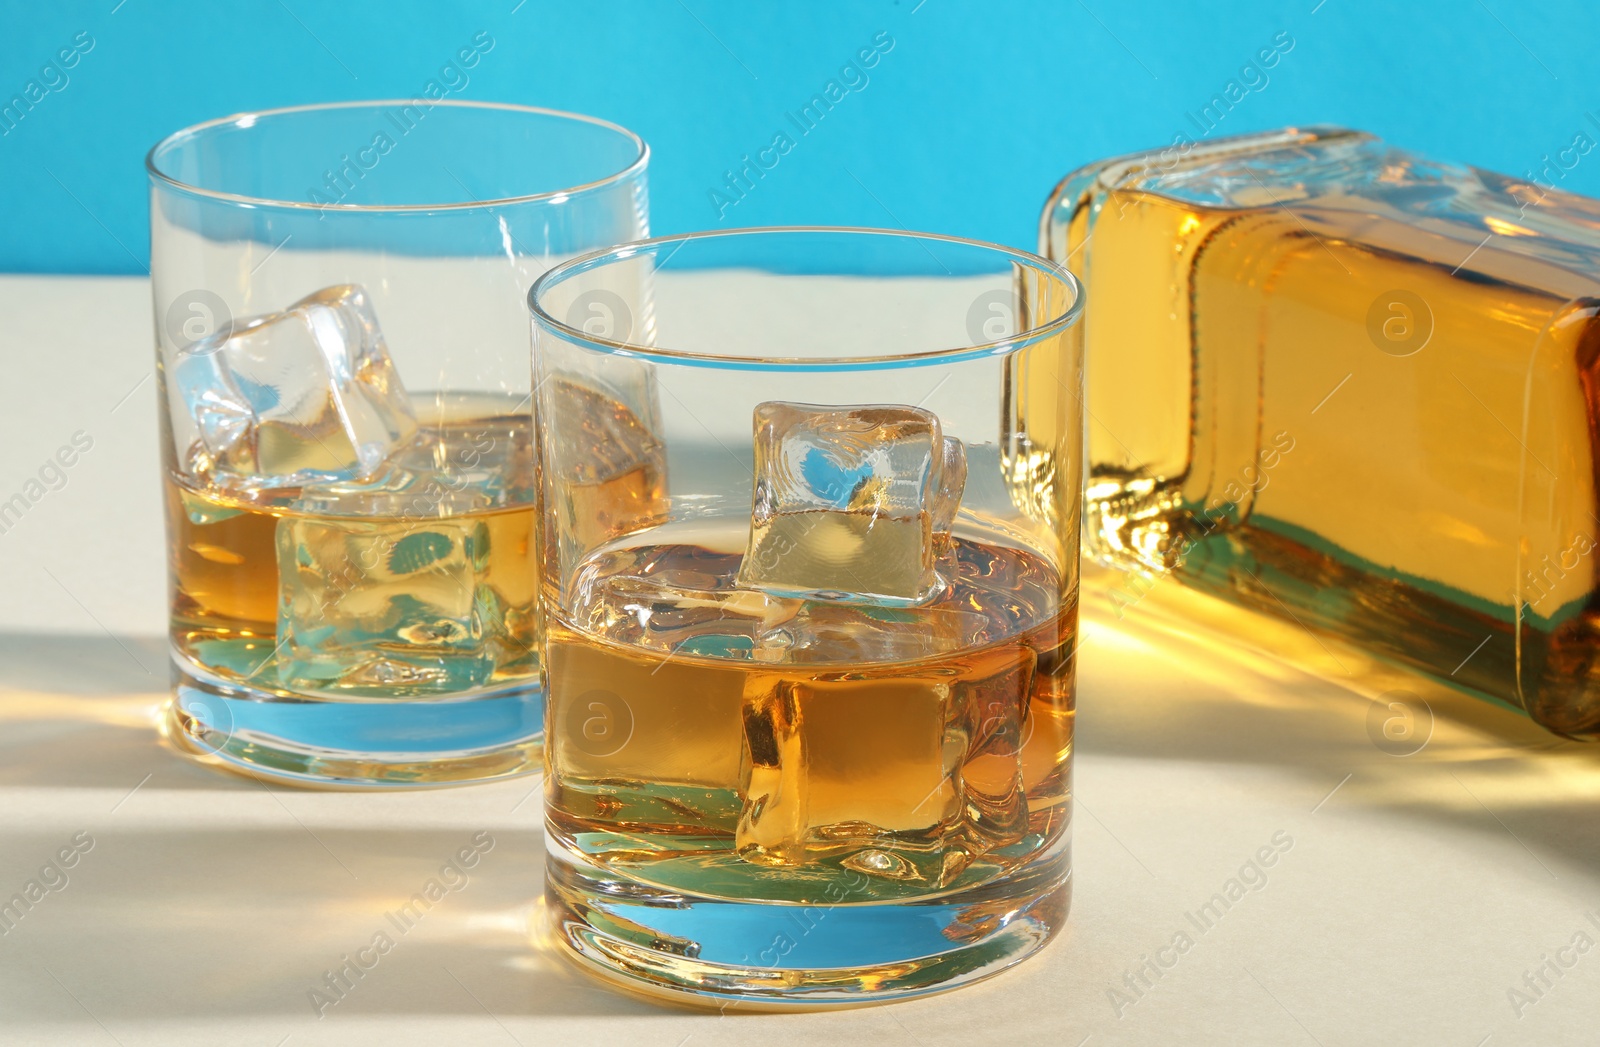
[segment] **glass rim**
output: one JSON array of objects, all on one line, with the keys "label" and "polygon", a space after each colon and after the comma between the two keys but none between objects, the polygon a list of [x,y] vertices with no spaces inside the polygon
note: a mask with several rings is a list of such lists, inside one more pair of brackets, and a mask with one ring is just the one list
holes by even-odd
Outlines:
[{"label": "glass rim", "polygon": [[[427,212],[465,210],[526,203],[590,193],[627,180],[646,168],[650,152],[649,145],[640,135],[617,123],[585,114],[513,103],[450,99],[393,98],[309,104],[240,112],[191,125],[162,137],[145,155],[145,168],[153,182],[188,194],[236,204],[301,210],[363,212]],[[412,106],[420,104],[461,109],[497,110],[562,119],[603,128],[631,141],[635,147],[635,158],[623,168],[602,178],[556,190],[462,202],[436,203],[371,204],[317,203],[308,201],[254,196],[193,185],[160,169],[158,155],[185,140],[195,139],[220,127],[235,124],[247,118],[260,119],[348,109],[374,109],[386,106]]]},{"label": "glass rim", "polygon": [[[668,363],[736,370],[837,370],[916,366],[1007,355],[1062,333],[1079,319],[1086,301],[1081,281],[1067,268],[1042,256],[1005,245],[952,235],[863,226],[794,225],[735,228],[659,236],[597,250],[559,264],[537,278],[525,297],[534,320],[565,340],[595,351]],[[950,243],[998,254],[1063,284],[1071,293],[1071,301],[1061,313],[1002,339],[917,352],[876,354],[864,356],[770,357],[734,356],[658,347],[610,339],[578,329],[546,312],[539,300],[543,292],[573,277],[666,245],[682,246],[690,241],[790,234],[840,234]]]}]

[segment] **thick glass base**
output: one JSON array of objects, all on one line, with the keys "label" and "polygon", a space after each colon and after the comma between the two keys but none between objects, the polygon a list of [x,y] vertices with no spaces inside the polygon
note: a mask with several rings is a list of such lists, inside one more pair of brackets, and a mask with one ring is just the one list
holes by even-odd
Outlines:
[{"label": "thick glass base", "polygon": [[552,841],[547,866],[547,901],[554,937],[580,967],[622,988],[675,1002],[720,1009],[794,1010],[882,1003],[946,991],[992,976],[1038,951],[1064,926],[1070,902],[1070,852],[1064,847],[1002,880],[929,899],[889,904],[780,904],[696,895],[623,880]]},{"label": "thick glass base", "polygon": [[544,692],[537,682],[452,699],[362,700],[319,700],[242,687],[209,676],[189,662],[174,657],[172,698],[164,727],[168,738],[179,750],[208,762],[248,774],[306,786],[381,788],[442,786],[524,775],[540,770]]}]

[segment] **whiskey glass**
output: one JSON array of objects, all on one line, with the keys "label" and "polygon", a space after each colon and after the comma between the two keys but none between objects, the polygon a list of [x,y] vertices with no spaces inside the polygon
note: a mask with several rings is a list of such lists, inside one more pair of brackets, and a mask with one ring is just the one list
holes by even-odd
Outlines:
[{"label": "whiskey glass", "polygon": [[590,971],[634,990],[702,1004],[733,1000],[780,1008],[888,1000],[948,989],[997,972],[1040,948],[1063,924],[1067,910],[1081,479],[1079,289],[1070,273],[1032,254],[950,237],[868,229],[772,228],[683,235],[623,246],[554,268],[533,287],[546,683],[547,908],[560,949]]},{"label": "whiskey glass", "polygon": [[237,770],[303,783],[378,787],[454,783],[536,771],[541,727],[531,392],[523,298],[534,279],[559,260],[646,235],[646,144],[629,130],[588,117],[518,106],[413,99],[311,106],[229,116],[173,134],[150,151],[152,271],[170,580],[173,696],[165,732],[180,749]]}]

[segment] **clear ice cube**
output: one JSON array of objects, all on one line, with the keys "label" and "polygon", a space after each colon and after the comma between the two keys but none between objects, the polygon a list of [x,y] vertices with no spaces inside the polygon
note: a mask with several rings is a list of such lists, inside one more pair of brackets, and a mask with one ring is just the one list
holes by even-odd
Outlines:
[{"label": "clear ice cube", "polygon": [[659,409],[647,370],[624,375],[626,388],[615,388],[615,383],[575,373],[558,373],[547,378],[542,404],[550,414],[541,427],[550,435],[552,461],[565,482],[584,484],[605,482],[629,471],[660,453],[662,445],[656,433]]},{"label": "clear ice cube", "polygon": [[[458,517],[428,519],[285,516],[276,528],[279,575],[278,670],[281,683],[293,690],[312,693],[400,696],[458,692],[485,684],[494,671],[496,660],[492,634],[500,617],[493,590],[485,583],[490,534],[484,521]],[[343,493],[376,504],[386,497],[406,498],[405,490]],[[317,496],[327,502],[339,493],[325,490]]]},{"label": "clear ice cube", "polygon": [[481,397],[463,397],[463,404],[418,407],[424,426],[413,440],[391,457],[391,464],[454,491],[469,488],[484,495],[493,506],[532,505],[535,500],[532,427],[525,405],[512,405],[507,397],[501,402],[480,404]]},{"label": "clear ice cube", "polygon": [[580,627],[617,642],[667,655],[683,654],[737,660],[750,659],[765,635],[793,617],[800,610],[800,602],[732,586],[739,556],[686,546],[662,546],[640,558],[636,550],[617,550],[600,554],[575,572],[572,618]]},{"label": "clear ice cube", "polygon": [[940,483],[932,497],[930,507],[931,527],[935,540],[947,543],[963,495],[967,474],[967,463],[964,445],[960,439],[952,436],[944,436],[941,449],[942,458]]},{"label": "clear ice cube", "polygon": [[762,621],[753,655],[756,660],[773,663],[870,665],[920,660],[972,649],[988,640],[992,623],[987,616],[951,607],[910,608],[831,601],[783,601],[796,607],[787,615]]},{"label": "clear ice cube", "polygon": [[481,478],[407,466],[402,455],[382,467],[375,476],[364,480],[336,481],[305,486],[291,505],[293,509],[322,518],[371,517],[389,518],[393,521],[424,521],[491,509],[496,503],[494,488]]},{"label": "clear ice cube", "polygon": [[562,517],[561,538],[587,551],[615,538],[663,522],[667,513],[665,445],[657,434],[659,413],[654,384],[648,369],[626,376],[626,388],[617,388],[616,383],[574,374],[556,374],[543,381],[540,394],[540,429],[548,443],[553,482],[552,508]]},{"label": "clear ice cube", "polygon": [[779,664],[876,664],[925,659],[981,646],[991,639],[992,621],[987,616],[955,607],[899,607],[781,597],[736,585],[741,555],[668,544],[642,553],[632,548],[609,550],[587,560],[574,574],[571,620],[584,630],[630,646],[669,655],[688,655]]},{"label": "clear ice cube", "polygon": [[960,439],[944,436],[937,415],[916,407],[892,405],[829,407],[766,401],[754,411],[755,478],[749,543],[737,584],[781,596],[895,605],[916,605],[932,599],[944,586],[936,568],[959,505],[966,475],[965,451]]},{"label": "clear ice cube", "polygon": [[372,475],[417,429],[413,412],[390,357],[365,292],[358,286],[344,285],[322,289],[280,312],[237,321],[198,343],[178,350],[169,362],[168,387],[180,455],[192,473],[218,487],[242,490],[289,487],[322,481],[352,480]]},{"label": "clear ice cube", "polygon": [[795,868],[844,851],[893,849],[913,864],[912,869],[893,864],[870,871],[898,879],[934,879],[944,859],[936,847],[918,846],[913,840],[929,841],[960,818],[956,783],[961,740],[948,731],[946,669],[880,674],[836,674],[810,680],[788,672],[750,673],[743,693],[740,780],[741,814],[735,830],[735,850],[745,862]]},{"label": "clear ice cube", "polygon": [[1033,649],[999,647],[974,655],[968,662],[969,670],[951,689],[952,717],[966,743],[957,780],[969,842],[981,849],[1010,845],[1021,839],[1027,828],[1028,812],[1022,755],[1033,725],[1028,704],[1039,659]]},{"label": "clear ice cube", "polygon": [[532,468],[528,427],[510,418],[447,423],[424,429],[369,479],[327,482],[304,487],[278,524],[280,680],[296,690],[348,694],[428,694],[460,691],[485,684],[507,653],[505,577],[498,587],[489,576],[490,529],[486,521],[465,516],[526,502]]},{"label": "clear ice cube", "polygon": [[369,477],[304,485],[291,507],[311,515],[385,517],[419,520],[532,503],[533,472],[531,434],[525,421],[509,418],[486,418],[422,427],[410,442],[396,451]]}]

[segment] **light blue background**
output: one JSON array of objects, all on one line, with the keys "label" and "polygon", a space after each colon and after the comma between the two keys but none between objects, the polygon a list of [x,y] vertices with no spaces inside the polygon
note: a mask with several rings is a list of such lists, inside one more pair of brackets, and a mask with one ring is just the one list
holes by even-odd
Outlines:
[{"label": "light blue background", "polygon": [[[145,152],[158,137],[188,124],[238,111],[328,100],[412,96],[480,29],[497,42],[454,97],[519,102],[592,113],[627,125],[651,141],[653,232],[777,223],[860,224],[934,230],[1034,248],[1038,213],[1049,188],[1068,170],[1095,158],[1169,143],[1256,52],[1285,30],[1296,45],[1213,131],[1213,136],[1316,121],[1366,128],[1413,150],[1526,176],[1585,132],[1600,140],[1600,79],[1594,75],[1594,10],[1579,0],[1330,0],[1287,3],[900,0],[753,4],[722,0],[460,4],[246,0],[237,4],[135,0],[50,4],[6,0],[0,27],[0,101],[11,97],[82,30],[96,41],[60,91],[49,94],[0,141],[0,272],[138,273],[147,263]],[[708,195],[747,154],[753,155],[880,30],[895,40],[862,90],[852,92],[740,202],[720,215]],[[1600,193],[1599,149],[1548,179],[1577,192]]]}]

